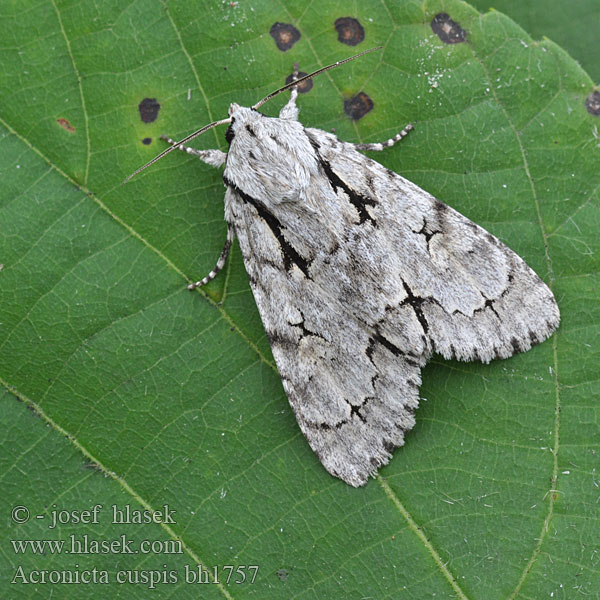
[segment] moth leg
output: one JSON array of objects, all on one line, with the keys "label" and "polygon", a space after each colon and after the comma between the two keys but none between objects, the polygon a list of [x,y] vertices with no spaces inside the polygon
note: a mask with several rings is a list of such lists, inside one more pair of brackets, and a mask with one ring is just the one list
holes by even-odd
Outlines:
[{"label": "moth leg", "polygon": [[392,146],[398,142],[406,136],[410,131],[414,129],[413,124],[408,124],[397,134],[392,138],[391,138],[386,141],[378,143],[353,144],[355,149],[365,151],[365,150],[372,151],[381,151],[387,148]]},{"label": "moth leg", "polygon": [[215,278],[225,264],[233,241],[235,238],[235,232],[232,226],[228,224],[227,239],[216,264],[209,274],[202,279],[194,283],[187,286],[187,289],[191,291],[206,284]]},{"label": "moth leg", "polygon": [[[298,94],[297,87],[291,87],[291,93],[290,98],[287,104],[283,106],[279,114],[279,118],[283,119],[294,120],[298,120],[298,108],[296,105],[296,101]],[[298,78],[299,68],[299,64],[295,63],[292,77],[294,81]]]},{"label": "moth leg", "polygon": [[198,156],[202,161],[211,166],[218,167],[222,166],[225,162],[227,154],[217,149],[207,150],[200,150],[187,146],[181,144],[177,145],[177,141],[161,134],[161,138],[178,149],[191,155]]}]

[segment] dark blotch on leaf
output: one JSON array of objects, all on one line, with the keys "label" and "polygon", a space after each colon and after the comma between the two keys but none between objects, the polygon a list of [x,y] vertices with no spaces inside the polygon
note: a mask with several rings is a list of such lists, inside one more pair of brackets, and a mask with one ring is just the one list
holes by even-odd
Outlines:
[{"label": "dark blotch on leaf", "polygon": [[[299,93],[306,93],[310,91],[313,87],[313,79],[308,79],[297,85],[297,89]],[[286,78],[285,83],[288,84],[292,82],[295,73],[292,73]],[[304,72],[298,72],[297,77],[298,79],[303,77],[308,74]]]},{"label": "dark blotch on leaf", "polygon": [[152,138],[147,137],[143,139],[142,138],[142,143],[146,145],[150,145],[152,142]]},{"label": "dark blotch on leaf", "polygon": [[459,24],[452,20],[447,13],[440,13],[435,16],[431,22],[431,27],[432,29],[444,43],[450,44],[463,43],[466,39],[466,33]]},{"label": "dark blotch on leaf", "polygon": [[300,33],[293,25],[284,23],[276,22],[271,26],[270,33],[274,40],[279,50],[286,51],[293,47],[294,44],[300,39],[301,35]]},{"label": "dark blotch on leaf", "polygon": [[591,114],[595,116],[600,116],[600,91],[596,90],[589,95],[586,99],[585,103],[587,111]]},{"label": "dark blotch on leaf", "polygon": [[66,118],[58,118],[57,121],[58,124],[67,131],[70,132],[75,132],[75,129]]},{"label": "dark blotch on leaf", "polygon": [[141,120],[145,123],[149,123],[153,122],[157,119],[159,111],[161,107],[155,98],[144,98],[140,103],[138,107],[140,114]]},{"label": "dark blotch on leaf", "polygon": [[374,103],[367,94],[363,92],[359,92],[358,94],[344,101],[344,109],[347,115],[353,120],[358,120],[373,109]]},{"label": "dark blotch on leaf", "polygon": [[285,569],[279,569],[276,573],[277,577],[282,581],[286,581],[289,575],[289,571]]},{"label": "dark blotch on leaf", "polygon": [[356,46],[364,40],[365,36],[364,28],[357,19],[350,17],[341,17],[336,20],[334,24],[336,30],[338,34],[338,41],[351,46]]}]

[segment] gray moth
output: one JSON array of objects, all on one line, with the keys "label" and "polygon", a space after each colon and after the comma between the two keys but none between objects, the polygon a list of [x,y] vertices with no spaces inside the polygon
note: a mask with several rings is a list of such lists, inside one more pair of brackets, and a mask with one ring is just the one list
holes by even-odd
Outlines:
[{"label": "gray moth", "polygon": [[[215,167],[225,166],[225,219],[228,225],[227,241],[215,268],[203,279],[189,286],[191,290],[212,280],[225,263],[232,241],[237,237],[250,284],[286,392],[303,434],[327,471],[353,486],[364,485],[404,442],[404,436],[415,424],[422,368],[435,352],[447,359],[488,361],[511,356],[547,339],[559,324],[559,311],[552,292],[533,270],[499,239],[414,184],[362,154],[363,150],[384,150],[404,137],[411,125],[384,143],[358,144],[341,141],[334,134],[305,126],[298,120],[297,83],[355,57],[349,57],[281,88],[250,108],[231,103],[228,118],[212,124],[177,142],[165,137],[172,146],[148,164],[177,147]],[[227,122],[228,151],[193,149],[183,144],[211,127]],[[276,94],[291,88],[291,97],[276,118],[266,116],[256,109]]]}]

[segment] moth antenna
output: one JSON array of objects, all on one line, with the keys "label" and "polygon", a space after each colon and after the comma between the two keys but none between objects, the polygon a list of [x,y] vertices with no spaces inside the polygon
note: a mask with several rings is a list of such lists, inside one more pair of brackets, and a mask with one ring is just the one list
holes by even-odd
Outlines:
[{"label": "moth antenna", "polygon": [[223,124],[231,123],[231,117],[227,117],[229,118],[214,122],[199,129],[168,148],[131,174],[122,182],[125,184],[129,181],[136,175],[167,155],[169,153],[174,150],[179,146],[199,136],[210,129]]},{"label": "moth antenna", "polygon": [[[279,94],[317,75],[342,65],[369,53],[382,49],[382,45],[367,50],[319,69],[301,78],[295,80],[273,92],[255,104],[252,108],[256,110],[264,104]],[[231,116],[229,118],[214,122],[201,128],[173,145],[169,147],[144,165],[136,170],[123,181],[123,185],[127,183],[135,176],[156,162],[181,145],[185,144],[210,129],[219,125],[231,123]]]},{"label": "moth antenna", "polygon": [[257,109],[279,94],[317,75],[342,65],[348,62],[358,58],[366,54],[382,49],[382,46],[378,46],[364,51],[360,53],[321,68],[312,73],[295,80],[287,84],[275,91],[269,94],[264,98],[255,104],[252,109]]}]

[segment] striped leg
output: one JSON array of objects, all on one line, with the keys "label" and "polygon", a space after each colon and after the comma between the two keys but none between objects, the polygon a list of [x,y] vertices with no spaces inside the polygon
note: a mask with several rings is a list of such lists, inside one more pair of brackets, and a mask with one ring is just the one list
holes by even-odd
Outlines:
[{"label": "striped leg", "polygon": [[173,146],[175,146],[179,149],[191,155],[197,156],[204,162],[215,167],[219,167],[224,164],[226,157],[226,153],[216,149],[210,150],[199,150],[183,145],[177,145],[177,141],[170,138],[162,134],[161,138]]},{"label": "striped leg", "polygon": [[[298,120],[298,108],[296,105],[296,100],[298,96],[298,92],[297,87],[292,87],[289,101],[281,109],[279,114],[279,118],[291,120]],[[299,64],[295,62],[293,76],[294,80],[298,78],[299,68]]]},{"label": "striped leg", "polygon": [[227,238],[224,247],[214,268],[210,272],[209,274],[202,279],[192,284],[188,285],[188,290],[192,291],[193,290],[206,284],[215,278],[226,262],[230,249],[232,243],[235,238],[235,233],[232,226],[228,224]]},{"label": "striped leg", "polygon": [[384,142],[378,143],[354,144],[354,146],[357,150],[368,151],[381,151],[388,147],[390,147],[405,137],[413,128],[412,124],[408,124],[395,136],[391,138]]}]

